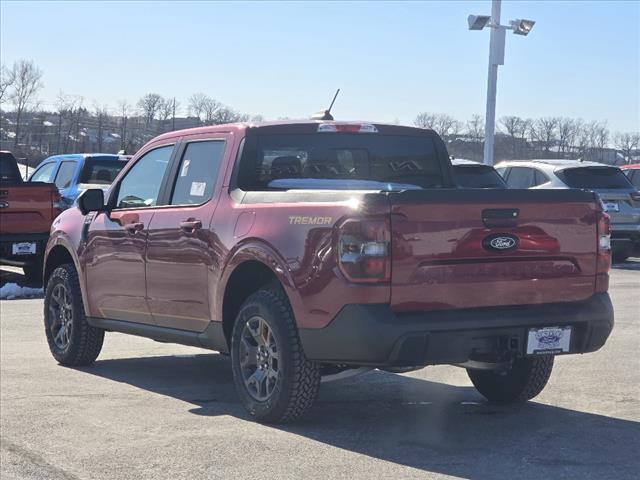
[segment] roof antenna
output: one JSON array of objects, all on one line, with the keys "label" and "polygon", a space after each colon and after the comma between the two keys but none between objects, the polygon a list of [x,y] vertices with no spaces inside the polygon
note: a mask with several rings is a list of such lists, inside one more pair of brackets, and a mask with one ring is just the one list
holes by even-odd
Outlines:
[{"label": "roof antenna", "polygon": [[340,91],[340,89],[338,88],[328,109],[314,114],[311,117],[312,120],[334,120],[334,117],[330,114],[331,110]]}]

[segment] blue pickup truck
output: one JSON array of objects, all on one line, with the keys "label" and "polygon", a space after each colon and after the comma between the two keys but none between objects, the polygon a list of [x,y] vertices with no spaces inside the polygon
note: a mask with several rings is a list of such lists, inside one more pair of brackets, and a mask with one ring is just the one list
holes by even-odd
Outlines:
[{"label": "blue pickup truck", "polygon": [[95,153],[93,154],[70,154],[51,156],[44,160],[37,168],[29,178],[29,182],[40,182],[55,183],[59,190],[63,201],[68,206],[72,205],[81,192],[89,188],[98,188],[107,189],[120,171],[131,157],[127,155],[107,154]]}]

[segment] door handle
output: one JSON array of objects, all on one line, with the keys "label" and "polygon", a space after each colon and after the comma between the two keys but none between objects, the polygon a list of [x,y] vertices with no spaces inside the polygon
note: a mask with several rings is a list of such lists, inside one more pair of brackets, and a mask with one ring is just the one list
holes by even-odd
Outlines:
[{"label": "door handle", "polygon": [[188,233],[190,233],[194,232],[194,231],[202,228],[202,222],[199,220],[187,220],[186,221],[182,221],[179,225],[182,230]]},{"label": "door handle", "polygon": [[135,223],[130,223],[125,225],[124,227],[129,233],[134,234],[138,232],[139,231],[143,230],[144,226],[144,224],[140,222],[133,222]]}]

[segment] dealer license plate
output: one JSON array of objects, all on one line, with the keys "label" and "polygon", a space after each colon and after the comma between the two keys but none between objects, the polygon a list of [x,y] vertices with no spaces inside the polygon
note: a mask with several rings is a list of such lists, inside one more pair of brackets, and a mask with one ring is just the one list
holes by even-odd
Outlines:
[{"label": "dealer license plate", "polygon": [[12,248],[12,255],[31,255],[36,254],[36,242],[21,242],[19,243],[13,243]]},{"label": "dealer license plate", "polygon": [[546,354],[556,354],[569,352],[570,348],[571,329],[570,325],[565,327],[549,327],[537,329],[528,329],[527,352],[528,355]]}]

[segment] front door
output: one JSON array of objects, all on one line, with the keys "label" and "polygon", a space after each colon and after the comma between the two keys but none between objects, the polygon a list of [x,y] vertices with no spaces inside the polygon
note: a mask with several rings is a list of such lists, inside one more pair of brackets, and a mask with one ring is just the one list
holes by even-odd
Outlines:
[{"label": "front door", "polygon": [[114,190],[113,208],[109,213],[98,213],[89,226],[86,249],[83,254],[85,264],[87,288],[91,293],[88,311],[91,316],[139,323],[154,324],[146,299],[146,285],[145,260],[149,227],[155,213],[160,192],[173,150],[173,144],[153,149],[143,154],[127,172]]},{"label": "front door", "polygon": [[178,167],[174,169],[172,186],[167,207],[157,210],[150,224],[147,251],[147,291],[149,308],[157,325],[166,327],[200,332],[205,330],[211,320],[209,295],[211,290],[209,278],[218,275],[220,249],[217,245],[217,236],[209,227],[216,206],[220,186],[217,185],[219,167],[225,150],[225,138],[187,141],[180,148]]}]

